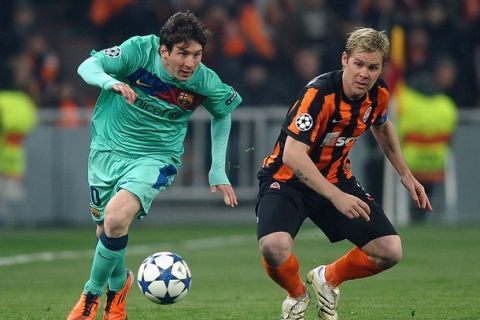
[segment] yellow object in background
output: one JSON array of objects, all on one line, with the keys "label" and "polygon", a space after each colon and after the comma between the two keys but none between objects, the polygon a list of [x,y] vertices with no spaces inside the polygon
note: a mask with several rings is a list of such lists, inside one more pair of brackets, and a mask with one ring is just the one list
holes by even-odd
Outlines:
[{"label": "yellow object in background", "polygon": [[403,153],[410,168],[415,176],[422,181],[431,182],[439,182],[444,180],[444,175],[448,157],[450,152],[450,141],[457,124],[457,109],[455,104],[447,95],[440,93],[429,95],[424,94],[407,86],[400,88],[397,96],[399,101],[398,124],[398,131]]},{"label": "yellow object in background", "polygon": [[25,152],[23,147],[23,143],[26,136],[34,129],[37,122],[36,108],[32,99],[25,93],[21,91],[0,91],[0,175],[16,178],[21,178],[25,172]]}]

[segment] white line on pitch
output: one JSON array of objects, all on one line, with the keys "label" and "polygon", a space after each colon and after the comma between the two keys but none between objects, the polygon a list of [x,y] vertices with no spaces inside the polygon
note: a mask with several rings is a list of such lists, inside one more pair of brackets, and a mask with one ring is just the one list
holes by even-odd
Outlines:
[{"label": "white line on pitch", "polygon": [[[132,245],[128,245],[128,253],[139,254],[149,254],[158,251],[161,247],[163,252],[175,247],[179,247],[187,249],[201,249],[205,250],[209,249],[227,247],[233,247],[249,243],[256,244],[256,240],[255,235],[247,234],[249,235],[237,235],[222,237],[216,237],[193,239],[185,240],[177,242],[165,242],[152,244]],[[51,251],[0,257],[0,267],[7,266],[32,263],[33,262],[47,262],[61,260],[72,260],[91,257],[93,252],[93,248],[88,250],[76,250],[53,252]],[[308,231],[301,234],[299,238],[306,239],[313,239],[324,238],[317,232]]]}]

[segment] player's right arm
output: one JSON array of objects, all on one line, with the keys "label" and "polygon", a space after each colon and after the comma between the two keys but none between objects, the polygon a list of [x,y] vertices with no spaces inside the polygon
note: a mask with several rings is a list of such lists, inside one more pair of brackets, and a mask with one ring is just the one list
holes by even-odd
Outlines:
[{"label": "player's right arm", "polygon": [[132,103],[139,97],[129,85],[121,81],[127,75],[136,70],[143,54],[139,45],[142,37],[132,37],[121,44],[121,45],[99,51],[92,51],[92,56],[83,61],[78,68],[77,72],[83,78],[86,83],[96,86],[104,90],[113,90],[125,97],[128,102]]},{"label": "player's right arm", "polygon": [[119,84],[123,82],[118,80],[107,74],[99,58],[92,56],[87,59],[80,64],[77,70],[78,74],[81,76],[86,83],[99,87],[105,90],[111,89],[115,84]]},{"label": "player's right arm", "polygon": [[368,221],[370,220],[369,216],[370,212],[369,206],[362,200],[352,195],[346,193],[337,188],[334,184],[330,183],[320,172],[308,155],[309,146],[287,135],[282,161],[293,170],[296,176],[304,183],[312,189],[329,200],[344,215],[351,219],[360,217]]},{"label": "player's right arm", "polygon": [[129,85],[118,80],[107,74],[99,58],[94,56],[90,57],[81,63],[77,71],[79,75],[83,78],[86,83],[99,87],[105,90],[111,89],[122,95],[129,103],[133,103],[138,97],[138,96]]}]

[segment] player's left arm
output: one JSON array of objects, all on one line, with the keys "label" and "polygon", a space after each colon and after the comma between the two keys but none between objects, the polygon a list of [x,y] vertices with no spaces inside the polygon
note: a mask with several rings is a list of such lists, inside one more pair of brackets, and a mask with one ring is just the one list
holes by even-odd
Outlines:
[{"label": "player's left arm", "polygon": [[209,174],[209,181],[212,192],[221,191],[226,205],[234,208],[238,203],[237,197],[225,171],[227,145],[231,127],[231,113],[242,101],[241,96],[230,86],[222,82],[215,72],[201,64],[198,69],[203,73],[202,89],[202,94],[206,95],[207,97],[203,104],[204,106],[211,115],[211,129],[212,151],[211,149],[212,161],[211,168]]},{"label": "player's left arm", "polygon": [[211,136],[212,148],[211,152],[212,160],[211,167],[209,173],[209,181],[212,193],[218,190],[222,192],[225,204],[231,207],[235,207],[238,203],[237,197],[233,188],[228,178],[225,170],[226,166],[226,154],[231,125],[231,114],[227,114],[223,116],[212,116],[211,121]]},{"label": "player's left arm", "polygon": [[377,142],[378,142],[386,156],[398,173],[402,183],[409,192],[417,207],[425,209],[429,211],[433,211],[430,201],[426,193],[424,188],[411,172],[403,156],[397,135],[393,125],[390,120],[387,119],[383,124],[371,126],[371,130]]}]

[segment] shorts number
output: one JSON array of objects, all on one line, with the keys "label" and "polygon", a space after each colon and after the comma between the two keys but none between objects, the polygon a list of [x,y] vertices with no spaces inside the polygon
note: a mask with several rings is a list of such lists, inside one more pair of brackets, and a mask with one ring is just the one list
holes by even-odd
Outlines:
[{"label": "shorts number", "polygon": [[101,201],[98,189],[97,189],[94,187],[90,187],[90,194],[92,203],[96,206],[100,206],[101,205]]}]

